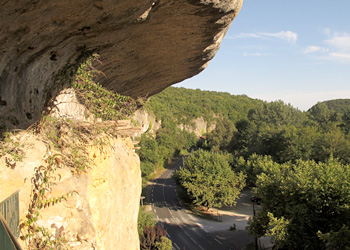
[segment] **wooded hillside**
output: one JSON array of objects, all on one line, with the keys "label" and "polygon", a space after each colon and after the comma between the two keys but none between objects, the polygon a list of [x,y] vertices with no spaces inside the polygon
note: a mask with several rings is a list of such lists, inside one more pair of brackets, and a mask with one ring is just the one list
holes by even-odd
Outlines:
[{"label": "wooded hillside", "polygon": [[[257,214],[250,222],[249,231],[252,235],[259,236],[268,235],[274,241],[276,249],[345,249],[350,243],[350,229],[348,225],[350,210],[350,187],[348,181],[350,177],[350,100],[334,100],[318,103],[306,112],[301,111],[282,101],[266,102],[247,97],[209,91],[192,90],[181,88],[169,88],[150,99],[146,106],[147,110],[152,111],[158,120],[162,120],[162,128],[158,130],[155,136],[148,134],[142,136],[140,154],[143,177],[147,179],[156,167],[163,166],[174,156],[187,153],[193,148],[203,149],[191,154],[193,161],[186,160],[184,166],[177,174],[179,181],[194,204],[202,204],[211,207],[214,201],[217,207],[224,201],[205,198],[218,196],[214,194],[220,192],[216,187],[226,187],[229,191],[234,193],[241,189],[242,183],[254,188],[255,195],[261,198],[261,208]],[[181,130],[177,125],[181,123],[185,124],[198,117],[202,117],[207,121],[215,123],[215,129],[205,135],[206,140],[199,140],[193,134]],[[206,180],[212,180],[215,185],[208,184],[207,196],[203,196],[193,176]],[[227,163],[236,174],[225,174],[229,180],[212,173],[222,172]],[[198,164],[201,154],[206,155],[209,150],[207,159],[223,159],[225,160],[210,163],[206,160]],[[232,204],[236,196],[232,196]],[[246,178],[241,180],[237,176]],[[235,178],[235,183],[230,178]]]}]

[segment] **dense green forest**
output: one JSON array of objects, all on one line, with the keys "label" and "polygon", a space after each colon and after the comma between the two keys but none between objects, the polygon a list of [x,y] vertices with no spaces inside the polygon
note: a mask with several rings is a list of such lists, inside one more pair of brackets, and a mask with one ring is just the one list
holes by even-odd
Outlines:
[{"label": "dense green forest", "polygon": [[[237,188],[226,192],[235,192],[241,189],[242,182],[253,188],[256,195],[261,198],[262,210],[250,221],[249,232],[255,236],[269,235],[274,241],[277,249],[348,249],[350,239],[350,177],[350,99],[333,100],[318,103],[307,111],[301,111],[282,101],[269,102],[253,99],[243,95],[237,96],[224,93],[170,87],[156,96],[152,97],[145,107],[149,112],[153,112],[158,120],[162,120],[162,127],[154,134],[145,133],[141,139],[139,152],[143,177],[145,182],[156,167],[165,167],[172,157],[188,153],[193,149],[201,149],[202,156],[197,156],[198,160],[194,159],[185,161],[185,165],[177,174],[181,183],[195,203],[207,206],[220,206],[222,201],[210,199],[217,190],[209,188],[207,193],[211,197],[204,199],[196,194],[196,187],[188,181],[199,173],[225,173],[236,181],[225,182],[221,175],[213,182],[218,187],[231,186]],[[215,129],[205,134],[201,141],[194,134],[180,129],[178,124],[191,124],[192,119],[202,117],[211,124],[215,124]],[[200,158],[205,156],[209,159],[221,159],[218,164],[198,164]],[[232,170],[226,170],[227,163]],[[211,152],[207,156],[204,151]],[[199,177],[205,179],[205,175]],[[202,165],[207,167],[202,169]]]},{"label": "dense green forest", "polygon": [[189,124],[194,118],[202,117],[207,121],[211,122],[215,121],[216,115],[234,122],[240,119],[246,118],[249,110],[255,107],[262,105],[262,101],[250,98],[244,95],[233,96],[228,93],[209,91],[202,91],[198,89],[195,90],[182,88],[169,87],[157,95],[153,96],[146,105],[146,109],[153,112],[158,120],[170,120],[177,121],[177,123]]},{"label": "dense green forest", "polygon": [[269,102],[253,99],[243,95],[232,95],[225,93],[170,87],[157,95],[153,96],[145,106],[146,110],[155,114],[157,120],[162,120],[162,127],[153,135],[147,133],[142,136],[139,154],[142,162],[143,176],[148,176],[157,167],[165,166],[173,156],[187,153],[188,149],[198,145],[198,139],[192,134],[179,128],[178,124],[190,124],[193,119],[202,117],[207,121],[216,125],[215,129],[206,135],[207,141],[202,147],[213,151],[227,152],[232,154],[236,157],[242,157],[246,159],[253,154],[270,155],[275,162],[282,163],[301,159],[306,160],[325,161],[331,156],[338,159],[343,163],[350,163],[350,100],[335,100],[318,103],[305,113],[281,101]]},{"label": "dense green forest", "polygon": [[215,138],[209,147],[215,147],[218,141],[224,141],[228,144],[235,130],[235,122],[246,118],[250,109],[263,105],[263,101],[252,99],[246,96],[233,96],[227,93],[209,91],[193,90],[182,88],[169,87],[157,95],[151,97],[144,108],[149,112],[154,113],[157,120],[162,120],[162,125],[155,135],[148,133],[143,134],[140,141],[140,150],[138,151],[141,161],[141,167],[144,186],[153,171],[158,168],[165,167],[170,161],[175,156],[187,154],[190,149],[198,146],[198,138],[193,134],[179,128],[177,124],[191,124],[192,120],[196,118],[203,117],[208,123],[215,123],[218,131],[227,130],[225,134]]}]

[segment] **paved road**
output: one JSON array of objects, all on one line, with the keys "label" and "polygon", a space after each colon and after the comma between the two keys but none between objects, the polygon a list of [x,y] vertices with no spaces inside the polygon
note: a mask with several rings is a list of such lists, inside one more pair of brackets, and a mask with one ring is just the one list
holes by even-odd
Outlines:
[{"label": "paved road", "polygon": [[168,233],[168,237],[173,241],[173,250],[229,250],[240,250],[247,242],[251,242],[252,238],[243,230],[229,231],[229,224],[232,225],[232,222],[226,223],[211,221],[206,221],[190,214],[183,208],[178,199],[174,181],[172,177],[173,171],[179,167],[183,160],[180,159],[164,172],[164,173],[148,186],[148,190],[152,206],[152,209],[155,214],[157,219],[161,222]]}]

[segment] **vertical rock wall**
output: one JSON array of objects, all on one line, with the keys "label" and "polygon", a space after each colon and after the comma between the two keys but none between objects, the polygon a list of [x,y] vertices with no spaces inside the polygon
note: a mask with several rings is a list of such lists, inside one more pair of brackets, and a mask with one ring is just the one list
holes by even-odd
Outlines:
[{"label": "vertical rock wall", "polygon": [[[141,178],[139,158],[133,151],[133,145],[131,139],[101,137],[104,143],[87,146],[91,160],[95,163],[87,173],[78,175],[72,173],[69,168],[64,167],[56,172],[57,181],[47,198],[60,196],[74,190],[76,193],[66,201],[40,210],[40,217],[38,223],[46,227],[57,237],[63,236],[68,240],[68,244],[74,249],[139,250],[139,241],[137,229],[137,221],[141,191]],[[5,161],[7,155],[0,158],[0,201],[19,189],[20,205],[20,220],[25,220],[32,186],[30,181],[33,176],[35,167],[46,164],[44,158],[50,154],[54,154],[40,138],[31,134],[23,132],[16,136],[19,142],[25,145],[23,149],[26,155],[23,161],[17,163],[14,169],[7,167]],[[25,246],[24,242],[20,243]]]},{"label": "vertical rock wall", "polygon": [[140,201],[141,189],[141,181],[140,164],[138,156],[132,151],[133,145],[130,140],[115,139],[110,141],[113,147],[104,149],[97,147],[92,148],[90,155],[94,159],[96,166],[89,172],[88,190],[89,202],[91,210],[93,224],[96,231],[96,238],[98,249],[105,249],[112,250],[114,249],[127,250],[139,249],[139,244],[137,226],[137,221]]},{"label": "vertical rock wall", "polygon": [[[144,133],[148,131],[154,134],[158,131],[157,130],[161,128],[161,120],[157,121],[155,115],[151,112],[149,112],[144,109],[140,109],[135,112],[133,119],[139,123],[142,129],[142,133]],[[202,136],[203,134],[208,133],[214,130],[216,126],[215,122],[210,124],[209,125],[207,121],[205,121],[203,117],[198,117],[200,118],[193,119],[190,125],[179,124],[177,125],[181,130],[185,130],[191,133],[192,131],[198,137]]]}]

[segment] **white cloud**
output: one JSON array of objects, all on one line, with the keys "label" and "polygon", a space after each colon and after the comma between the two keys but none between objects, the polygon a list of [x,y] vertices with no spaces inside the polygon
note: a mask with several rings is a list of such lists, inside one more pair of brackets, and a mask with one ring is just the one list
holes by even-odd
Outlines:
[{"label": "white cloud", "polygon": [[350,53],[350,34],[346,33],[342,34],[339,34],[335,33],[331,38],[325,41],[326,43],[327,44],[332,47],[341,51],[349,51]]},{"label": "white cloud", "polygon": [[329,29],[326,29],[322,32],[329,37],[322,42],[328,47],[314,46],[316,45],[306,47],[301,53],[306,54],[318,52],[319,53],[324,53],[329,52],[321,57],[317,57],[317,59],[322,60],[330,60],[341,63],[350,63],[350,33],[343,33],[333,32]]},{"label": "white cloud", "polygon": [[335,61],[341,63],[350,63],[350,53],[339,53],[335,52],[333,53],[329,53],[328,57],[325,59]]},{"label": "white cloud", "polygon": [[305,54],[317,52],[321,52],[323,53],[329,51],[329,49],[327,48],[322,47],[318,46],[309,46],[305,49],[304,49],[303,53]]},{"label": "white cloud", "polygon": [[254,33],[242,33],[238,35],[235,37],[230,37],[233,38],[255,38],[264,39],[275,38],[283,40],[285,40],[292,43],[296,42],[298,38],[298,34],[294,32],[290,31],[279,31],[281,32],[273,33],[266,33],[262,32]]},{"label": "white cloud", "polygon": [[230,37],[233,38],[263,38],[262,36],[256,33],[241,33],[235,37]]},{"label": "white cloud", "polygon": [[334,32],[336,33],[331,34],[329,39],[325,40],[325,44],[327,44],[328,45],[330,49],[330,53],[329,53],[327,58],[325,59],[336,61],[342,63],[349,63],[350,61],[350,34],[348,33],[340,33]]},{"label": "white cloud", "polygon": [[348,53],[330,53],[330,56],[337,58],[344,59],[350,59],[350,53],[346,54]]},{"label": "white cloud", "polygon": [[260,52],[256,53],[249,53],[245,52],[244,51],[243,56],[265,56],[269,55],[265,53],[258,53]]},{"label": "white cloud", "polygon": [[260,33],[264,36],[270,37],[274,37],[279,39],[288,41],[293,43],[297,41],[298,37],[297,33],[295,33],[291,31],[281,31],[277,33]]}]

